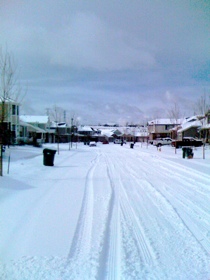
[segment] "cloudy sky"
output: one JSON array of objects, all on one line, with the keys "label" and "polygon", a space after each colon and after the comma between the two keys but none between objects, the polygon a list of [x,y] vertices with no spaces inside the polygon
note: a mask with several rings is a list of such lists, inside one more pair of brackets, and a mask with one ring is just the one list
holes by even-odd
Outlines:
[{"label": "cloudy sky", "polygon": [[7,48],[13,55],[17,66],[19,79],[23,87],[27,86],[27,91],[20,113],[46,115],[46,108],[59,107],[66,111],[67,119],[74,115],[84,124],[91,123],[118,122],[140,122],[148,118],[167,117],[168,109],[175,103],[179,104],[180,109],[185,115],[193,113],[193,107],[198,98],[205,93],[210,94],[210,0],[204,0],[85,0],[0,0],[0,44],[3,49]]}]

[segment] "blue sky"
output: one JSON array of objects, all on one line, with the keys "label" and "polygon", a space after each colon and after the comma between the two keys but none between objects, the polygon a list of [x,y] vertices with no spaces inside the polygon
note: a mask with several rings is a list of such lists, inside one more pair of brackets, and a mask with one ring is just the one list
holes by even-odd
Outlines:
[{"label": "blue sky", "polygon": [[159,117],[167,117],[168,111],[174,102],[178,104],[183,115],[189,115],[193,114],[196,102],[201,95],[210,93],[210,0],[178,0],[174,1],[162,0],[122,0],[62,1],[48,0],[44,1],[18,0],[3,1],[0,4],[0,40],[2,48],[6,48],[11,51],[17,64],[19,80],[23,86],[27,84],[27,94],[24,99],[21,113],[32,114],[46,114],[46,108],[52,108],[56,105],[66,111],[69,118],[73,115],[77,117],[80,123],[133,122],[141,123],[148,119]]}]

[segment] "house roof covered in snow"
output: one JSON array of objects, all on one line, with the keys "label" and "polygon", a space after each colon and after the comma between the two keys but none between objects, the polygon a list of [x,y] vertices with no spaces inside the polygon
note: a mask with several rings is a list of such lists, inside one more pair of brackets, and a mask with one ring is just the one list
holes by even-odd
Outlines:
[{"label": "house roof covered in snow", "polygon": [[26,122],[22,121],[20,121],[20,125],[26,127],[27,127],[28,131],[32,132],[45,133],[47,132],[45,130],[38,127],[30,124]]},{"label": "house roof covered in snow", "polygon": [[191,122],[198,121],[199,119],[199,121],[205,117],[206,116],[200,115],[195,115],[184,119],[182,123],[182,124]]},{"label": "house roof covered in snow", "polygon": [[200,120],[201,119],[203,118],[200,116],[193,116],[189,118],[186,118],[181,125],[181,128],[177,130],[179,131],[177,132],[182,132],[194,127],[195,128],[197,127],[198,128],[202,126],[202,124]]},{"label": "house roof covered in snow", "polygon": [[0,96],[0,102],[11,103],[19,104],[19,102],[18,101],[13,99],[9,97],[3,98],[5,97]]},{"label": "house roof covered in snow", "polygon": [[156,119],[149,121],[148,120],[148,125],[156,125],[154,124],[159,125],[165,125],[176,124],[180,124],[181,122],[181,120],[179,119],[175,120],[177,119],[173,119],[167,118],[169,119],[165,118],[167,119]]},{"label": "house roof covered in snow", "polygon": [[67,127],[67,124],[64,122],[59,122],[59,123],[52,121],[50,125],[50,128],[64,127]]},{"label": "house roof covered in snow", "polygon": [[101,129],[101,135],[103,135],[108,137],[112,137],[115,131],[116,130],[110,129]]},{"label": "house roof covered in snow", "polygon": [[49,120],[48,116],[44,115],[46,116],[39,116],[35,115],[37,116],[25,115],[21,115],[20,117],[20,121],[21,120],[28,123],[44,123],[44,124],[48,123],[48,118]]},{"label": "house roof covered in snow", "polygon": [[93,131],[93,129],[89,126],[79,126],[78,129],[78,131],[82,132],[83,131],[88,132],[89,131]]}]

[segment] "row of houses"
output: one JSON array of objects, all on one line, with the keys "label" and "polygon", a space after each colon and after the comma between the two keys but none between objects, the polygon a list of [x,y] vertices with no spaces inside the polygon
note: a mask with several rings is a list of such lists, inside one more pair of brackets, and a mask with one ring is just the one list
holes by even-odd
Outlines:
[{"label": "row of houses", "polygon": [[187,118],[174,120],[170,119],[155,119],[150,121],[145,125],[120,126],[115,124],[113,126],[109,125],[99,126],[76,126],[72,124],[69,127],[65,122],[61,123],[51,122],[48,116],[39,116],[19,115],[19,106],[21,105],[9,99],[4,106],[4,112],[8,112],[2,118],[2,106],[0,106],[0,144],[15,144],[32,143],[37,146],[41,143],[70,142],[80,141],[85,142],[91,141],[112,142],[116,139],[124,139],[128,141],[141,142],[152,141],[157,138],[162,137],[170,137],[173,139],[181,139],[184,137],[189,136],[203,139],[206,142],[210,142],[210,109],[204,116],[194,116]]}]

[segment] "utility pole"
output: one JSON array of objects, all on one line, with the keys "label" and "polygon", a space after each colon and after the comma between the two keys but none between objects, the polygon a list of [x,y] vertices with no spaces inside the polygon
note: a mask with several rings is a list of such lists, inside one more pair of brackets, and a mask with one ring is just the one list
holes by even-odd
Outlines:
[{"label": "utility pole", "polygon": [[0,144],[0,176],[3,176],[3,146],[4,145]]},{"label": "utility pole", "polygon": [[63,114],[64,112],[64,121],[66,124],[66,111],[64,110]]},{"label": "utility pole", "polygon": [[73,122],[73,118],[71,118],[71,149],[72,147],[72,132]]}]

